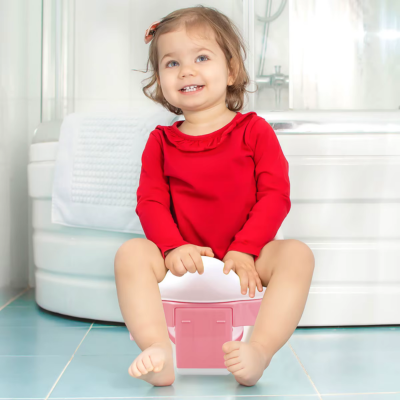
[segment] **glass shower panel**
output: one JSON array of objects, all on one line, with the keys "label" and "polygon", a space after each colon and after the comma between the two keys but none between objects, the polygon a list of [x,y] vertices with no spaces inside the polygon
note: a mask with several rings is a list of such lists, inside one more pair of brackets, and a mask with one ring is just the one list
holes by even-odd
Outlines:
[{"label": "glass shower panel", "polygon": [[74,44],[74,37],[75,29],[74,24],[75,4],[75,0],[42,0],[42,87],[41,110],[41,122],[45,121],[62,120],[65,116],[74,111],[74,57],[75,51]]},{"label": "glass shower panel", "polygon": [[[249,70],[252,76],[250,79],[255,81],[257,87],[252,86],[251,90],[258,89],[254,94],[254,107],[258,109],[276,111],[289,109],[289,8],[286,0],[254,0],[254,18],[250,16],[254,31],[254,45],[251,41],[251,33],[249,36],[249,46],[252,51],[250,55],[254,53],[253,68]],[[250,0],[249,9],[251,10],[252,5]]]},{"label": "glass shower panel", "polygon": [[289,0],[290,22],[290,109],[299,110],[399,110],[400,100],[398,94],[400,90],[400,2],[396,0],[338,0],[332,1],[310,0]]},{"label": "glass shower panel", "polygon": [[[249,95],[246,110],[282,111],[295,110],[400,110],[400,29],[400,1],[396,0],[232,0],[222,0],[216,5],[211,2],[202,2],[204,6],[215,7],[232,19],[242,33],[248,49],[246,65],[250,78]],[[42,121],[59,120],[71,112],[105,110],[128,110],[146,100],[142,92],[142,85],[149,75],[131,70],[146,67],[148,46],[143,43],[143,32],[153,20],[166,15],[173,10],[198,5],[197,1],[172,0],[167,2],[154,0],[141,4],[134,0],[93,0],[82,2],[71,0],[43,0],[42,114]],[[152,13],[157,3],[157,17]]]}]

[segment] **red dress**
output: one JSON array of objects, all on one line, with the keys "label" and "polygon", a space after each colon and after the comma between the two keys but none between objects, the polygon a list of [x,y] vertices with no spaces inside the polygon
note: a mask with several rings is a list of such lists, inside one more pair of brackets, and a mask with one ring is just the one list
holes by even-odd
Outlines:
[{"label": "red dress", "polygon": [[171,126],[157,126],[150,134],[141,158],[142,166],[137,195],[137,204],[136,211],[147,239],[155,243],[165,259],[165,251],[187,244],[209,247],[213,250],[215,258],[222,260],[228,251],[233,250],[254,255],[256,261],[262,248],[273,239],[291,207],[290,195],[289,166],[273,129],[265,120],[254,112],[243,114],[238,112],[232,121],[219,130],[204,135],[194,136],[185,134],[178,129],[183,121],[177,121]]}]

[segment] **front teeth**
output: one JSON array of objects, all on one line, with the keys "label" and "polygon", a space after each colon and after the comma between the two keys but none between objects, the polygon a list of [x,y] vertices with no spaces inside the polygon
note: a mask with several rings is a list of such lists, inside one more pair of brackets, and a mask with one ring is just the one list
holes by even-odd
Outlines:
[{"label": "front teeth", "polygon": [[187,87],[181,90],[184,91],[193,91],[197,89],[199,87],[197,86],[190,86],[192,87]]}]

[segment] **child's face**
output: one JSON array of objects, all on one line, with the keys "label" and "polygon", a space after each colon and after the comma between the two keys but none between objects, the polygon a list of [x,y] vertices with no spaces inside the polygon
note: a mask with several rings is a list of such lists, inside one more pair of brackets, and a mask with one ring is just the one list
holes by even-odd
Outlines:
[{"label": "child's face", "polygon": [[[215,39],[213,32],[209,30],[208,35],[209,39],[188,36],[185,29],[161,35],[158,42],[159,70],[160,78],[158,82],[167,101],[174,106],[186,111],[197,111],[209,108],[221,103],[225,103],[227,85],[233,84],[233,79],[228,70],[225,56]],[[184,86],[193,84],[205,85],[200,91],[185,94],[180,91]],[[174,53],[168,56],[164,56],[169,53]]]}]

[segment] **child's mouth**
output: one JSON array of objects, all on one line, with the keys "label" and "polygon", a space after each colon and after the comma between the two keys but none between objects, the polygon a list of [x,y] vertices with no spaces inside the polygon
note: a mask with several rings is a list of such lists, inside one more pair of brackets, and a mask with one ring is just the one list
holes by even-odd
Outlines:
[{"label": "child's mouth", "polygon": [[182,89],[178,90],[183,94],[191,94],[196,93],[202,91],[202,90],[204,86],[205,85],[200,85],[202,86],[198,86],[194,88],[190,88],[189,90]]}]

